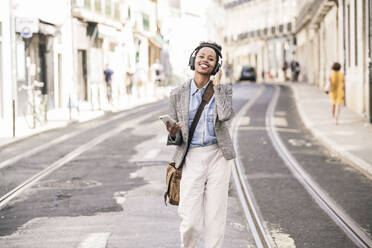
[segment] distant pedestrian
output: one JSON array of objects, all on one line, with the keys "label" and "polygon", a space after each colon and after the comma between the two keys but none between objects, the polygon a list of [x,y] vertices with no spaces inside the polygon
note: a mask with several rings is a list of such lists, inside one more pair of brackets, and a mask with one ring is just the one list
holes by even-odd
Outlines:
[{"label": "distant pedestrian", "polygon": [[292,81],[297,82],[299,77],[300,71],[300,65],[298,61],[294,60],[292,60],[290,64],[290,66],[292,77]]},{"label": "distant pedestrian", "polygon": [[287,73],[288,65],[287,61],[284,61],[282,69],[284,78],[285,82],[286,81],[288,80]]},{"label": "distant pedestrian", "polygon": [[151,65],[150,70],[151,74],[152,82],[156,87],[163,86],[164,76],[164,68],[162,64],[160,63],[159,59],[156,59],[154,63]]},{"label": "distant pedestrian", "polygon": [[[221,47],[215,43],[202,42],[192,53],[189,59],[189,65],[195,72],[194,77],[179,87],[170,92],[170,115],[176,122],[172,125],[166,125],[169,133],[167,145],[177,145],[174,160],[178,169],[183,163],[182,176],[180,187],[180,197],[178,213],[181,219],[180,229],[181,235],[181,247],[190,248],[195,247],[201,235],[203,234],[206,248],[217,248],[222,247],[226,222],[228,191],[232,166],[231,161],[236,156],[226,123],[233,117],[232,102],[232,86],[220,83],[222,72],[220,68],[222,56]],[[190,144],[190,148],[184,160],[183,159],[187,149],[189,131],[195,117],[204,92],[213,86],[214,94],[202,112]],[[209,78],[216,74],[213,81]]]},{"label": "distant pedestrian", "polygon": [[108,101],[111,105],[112,97],[112,74],[114,73],[112,69],[110,69],[108,64],[106,64],[106,69],[104,71],[104,77],[106,86],[106,90],[107,98]]},{"label": "distant pedestrian", "polygon": [[127,72],[126,74],[125,83],[126,91],[127,95],[131,95],[132,94],[133,78],[133,73]]},{"label": "distant pedestrian", "polygon": [[340,63],[335,62],[332,66],[332,68],[331,75],[329,79],[330,83],[330,89],[329,94],[332,106],[332,116],[335,120],[336,125],[338,125],[338,120],[340,112],[341,104],[345,103],[344,102],[344,76],[342,72],[340,71],[341,67]]}]

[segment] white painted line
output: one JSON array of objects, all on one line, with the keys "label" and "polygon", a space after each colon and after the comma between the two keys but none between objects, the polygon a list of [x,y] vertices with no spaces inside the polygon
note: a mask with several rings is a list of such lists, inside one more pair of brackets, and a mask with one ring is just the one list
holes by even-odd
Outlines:
[{"label": "white painted line", "polygon": [[274,117],[274,124],[275,126],[288,127],[288,123],[286,118],[282,117]]},{"label": "white painted line", "polygon": [[111,234],[112,233],[91,233],[93,234],[89,234],[79,245],[78,248],[105,248],[107,244],[108,239]]},{"label": "white painted line", "polygon": [[[266,127],[254,126],[240,126],[238,127],[239,131],[265,131],[265,133],[267,129]],[[276,127],[277,131],[281,132],[296,133],[300,133],[300,130],[296,129],[284,128],[277,128]]]},{"label": "white painted line", "polygon": [[242,118],[241,116],[240,125],[241,126],[246,125],[246,126],[250,125],[250,117],[248,116],[243,116]]},{"label": "white painted line", "polygon": [[[234,165],[232,169],[232,175],[235,183],[239,198],[248,224],[250,229],[249,230],[252,234],[256,244],[258,248],[262,248],[266,247],[271,248],[272,246],[271,242],[271,238],[268,233],[264,227],[263,219],[261,216],[259,208],[256,202],[249,184],[244,180],[242,170],[242,163],[238,155],[234,160]],[[234,146],[237,154],[239,154],[238,135],[238,131],[242,118],[249,108],[251,108],[258,98],[263,94],[265,87],[262,85],[260,89],[257,93],[248,103],[243,106],[233,120],[230,130],[230,134],[233,138]]]},{"label": "white painted line", "polygon": [[149,151],[144,155],[144,159],[152,159],[154,160],[157,156],[160,153],[161,149],[153,149]]}]

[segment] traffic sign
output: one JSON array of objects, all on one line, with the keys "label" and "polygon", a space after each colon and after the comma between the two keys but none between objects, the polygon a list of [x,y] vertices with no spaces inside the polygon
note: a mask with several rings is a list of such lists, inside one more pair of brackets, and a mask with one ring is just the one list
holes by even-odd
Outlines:
[{"label": "traffic sign", "polygon": [[33,33],[32,32],[30,28],[29,27],[25,27],[21,30],[20,35],[21,33],[21,37],[26,38],[31,38]]}]

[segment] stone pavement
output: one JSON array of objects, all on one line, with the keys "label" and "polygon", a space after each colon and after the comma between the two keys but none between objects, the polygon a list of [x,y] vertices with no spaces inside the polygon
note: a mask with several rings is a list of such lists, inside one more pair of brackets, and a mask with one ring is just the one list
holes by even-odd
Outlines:
[{"label": "stone pavement", "polygon": [[372,178],[372,125],[366,119],[343,106],[342,106],[339,118],[339,123],[337,126],[331,116],[331,106],[329,96],[315,86],[303,83],[289,83],[289,84],[295,96],[297,108],[304,123],[319,140],[331,150],[339,155],[342,159],[351,164],[360,171],[370,178]]},{"label": "stone pavement", "polygon": [[23,115],[16,118],[15,132],[17,136],[13,137],[13,125],[12,120],[6,120],[0,119],[0,149],[11,144],[46,131],[65,127],[73,123],[80,122],[84,122],[98,118],[104,115],[106,111],[116,112],[153,102],[161,99],[168,95],[170,89],[168,86],[163,88],[158,88],[156,92],[159,95],[150,97],[146,96],[138,98],[133,96],[128,96],[121,98],[119,102],[113,107],[108,105],[103,104],[101,109],[92,109],[91,103],[85,102],[79,105],[79,111],[75,108],[72,109],[71,116],[68,108],[52,110],[48,111],[48,122],[42,126],[38,125],[34,128],[30,128]]}]

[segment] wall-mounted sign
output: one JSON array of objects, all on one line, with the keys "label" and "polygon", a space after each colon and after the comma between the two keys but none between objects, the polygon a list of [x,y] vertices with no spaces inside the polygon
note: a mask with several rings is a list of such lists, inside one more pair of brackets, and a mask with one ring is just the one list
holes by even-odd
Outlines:
[{"label": "wall-mounted sign", "polygon": [[22,37],[26,38],[30,38],[31,37],[33,33],[35,33],[39,32],[39,20],[35,18],[19,17],[17,17],[16,20],[16,32],[20,33]]},{"label": "wall-mounted sign", "polygon": [[21,30],[20,35],[21,33],[21,37],[26,38],[31,38],[33,33],[32,33],[30,28],[29,27],[25,27]]}]

